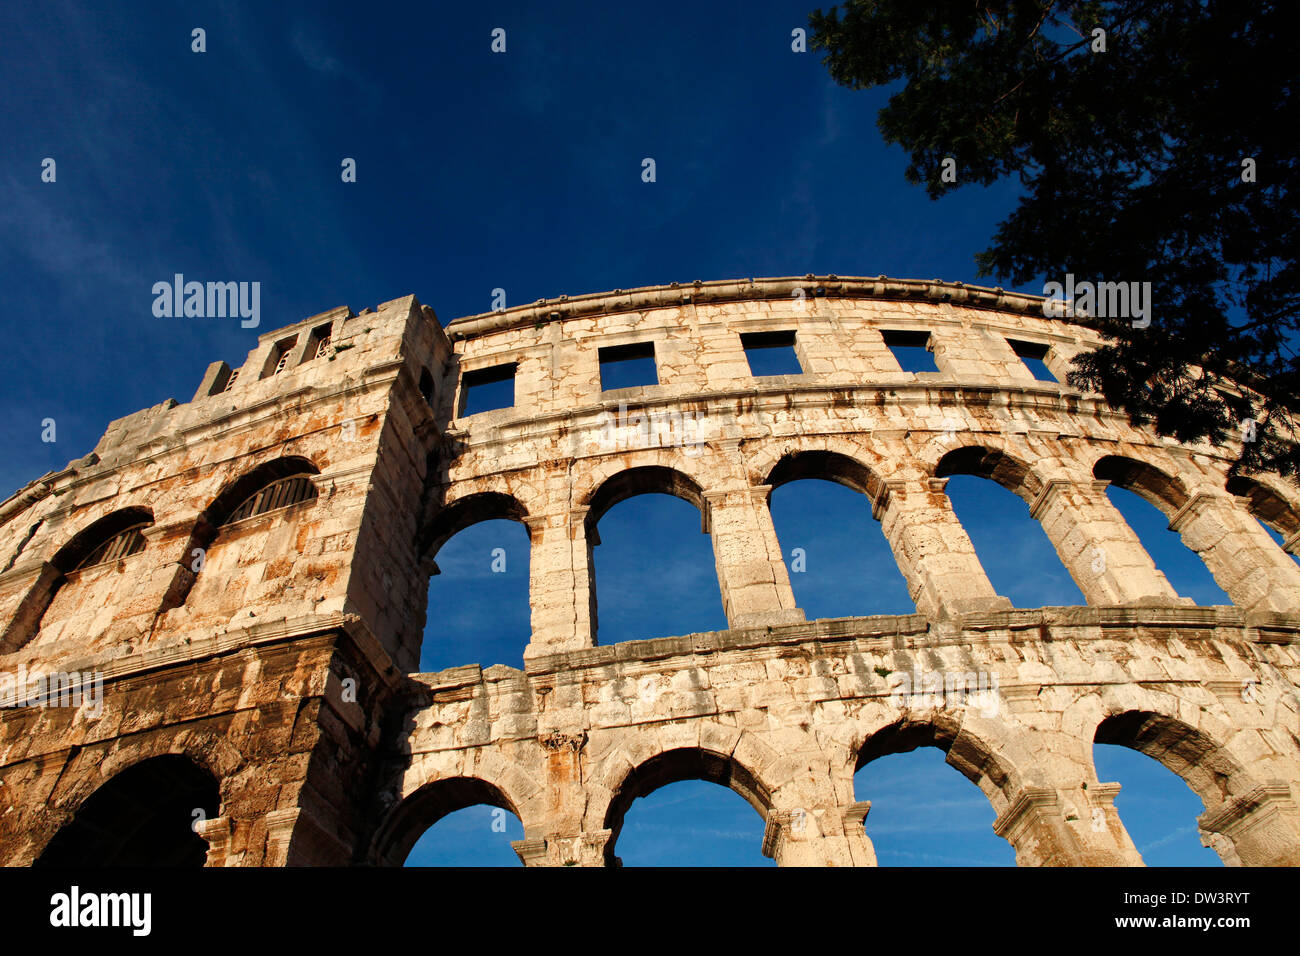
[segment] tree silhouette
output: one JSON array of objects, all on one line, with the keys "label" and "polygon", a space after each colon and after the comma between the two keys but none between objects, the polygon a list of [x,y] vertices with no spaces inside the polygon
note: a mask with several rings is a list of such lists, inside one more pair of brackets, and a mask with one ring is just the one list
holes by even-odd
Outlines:
[{"label": "tree silhouette", "polygon": [[1296,186],[1300,115],[1294,92],[1299,52],[1285,4],[1248,0],[934,0],[856,0],[810,16],[812,41],[836,82],[854,88],[899,84],[877,119],[884,138],[909,150],[908,181],[925,185],[932,199],[960,186],[1017,176],[1024,192],[1016,209],[997,228],[990,247],[976,256],[979,272],[1022,284],[1032,281],[1149,282],[1153,305],[1149,324],[1091,309],[1091,323],[1107,336],[1106,344],[1076,360],[1070,384],[1102,393],[1109,403],[1181,442],[1243,440],[1238,471],[1271,469],[1294,478],[1300,470],[1296,440],[1298,295]]}]

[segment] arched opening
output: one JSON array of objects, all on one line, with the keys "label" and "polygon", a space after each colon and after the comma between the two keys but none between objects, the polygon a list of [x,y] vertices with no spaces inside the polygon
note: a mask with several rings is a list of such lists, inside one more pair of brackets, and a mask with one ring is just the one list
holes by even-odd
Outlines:
[{"label": "arched opening", "polygon": [[964,740],[960,760],[953,755],[954,731],[931,724],[901,721],[872,735],[860,750],[855,769],[854,786],[856,799],[872,803],[864,825],[880,866],[1015,866],[1015,848],[992,830],[996,814],[984,788],[999,786],[1006,777],[992,757]]},{"label": "arched opening", "polygon": [[1206,809],[1217,806],[1229,797],[1231,783],[1241,770],[1210,738],[1177,720],[1151,712],[1129,711],[1103,719],[1094,733],[1094,761],[1099,779],[1119,782],[1122,788],[1116,798],[1116,810],[1147,865],[1212,866],[1223,862],[1217,853],[1200,845],[1197,817]]},{"label": "arched opening", "polygon": [[1296,543],[1300,528],[1300,512],[1278,493],[1257,481],[1236,476],[1227,482],[1226,489],[1230,494],[1246,499],[1247,509],[1284,552],[1288,542],[1292,542],[1291,558],[1300,564],[1300,544]]},{"label": "arched opening", "polygon": [[43,619],[60,620],[72,616],[78,607],[84,604],[103,605],[120,586],[120,579],[126,568],[125,562],[145,549],[144,530],[153,524],[153,513],[147,508],[134,506],[118,510],[97,520],[78,533],[54,555],[27,594],[0,640],[0,653],[13,652],[30,642],[40,630]]},{"label": "arched opening", "polygon": [[431,574],[427,592],[427,608],[418,666],[422,673],[475,663],[485,666],[501,664],[523,669],[523,652],[530,639],[530,569],[531,545],[524,507],[514,498],[503,493],[487,492],[461,498],[438,513],[427,531],[425,552]]},{"label": "arched opening", "polygon": [[118,773],[83,802],[72,819],[53,838],[35,862],[35,866],[204,866],[208,843],[193,830],[196,822],[218,816],[220,799],[218,780],[186,756],[164,755],[140,762]]},{"label": "arched opening", "polygon": [[1180,534],[1169,528],[1169,521],[1191,498],[1181,482],[1144,463],[1116,456],[1105,456],[1093,468],[1095,478],[1109,482],[1106,492],[1108,498],[1136,535],[1152,560],[1180,596],[1189,597],[1202,606],[1232,604],[1231,599],[1218,584],[1200,556],[1184,543]]},{"label": "arched opening", "polygon": [[226,546],[244,536],[265,530],[265,516],[290,514],[298,507],[311,507],[319,495],[310,476],[320,474],[317,466],[308,459],[298,456],[286,456],[260,465],[229,482],[197,518],[160,608],[160,614],[185,605],[200,575],[208,581],[203,599],[228,592],[230,580],[239,573],[240,549]]},{"label": "arched opening", "polygon": [[1030,505],[1042,490],[1042,484],[1023,462],[998,450],[967,446],[948,453],[939,461],[934,477],[948,479],[945,488],[954,511],[970,539],[993,588],[1019,608],[1084,605],[1087,601],[1041,524],[1030,513]]},{"label": "arched opening", "polygon": [[[680,748],[658,754],[630,771],[617,789],[605,816],[604,826],[612,831],[606,847],[606,865],[696,865],[700,866],[771,865],[762,854],[765,824],[770,807],[770,794],[757,778],[733,757],[700,748]],[[734,791],[749,808],[719,792],[713,785]],[[628,840],[626,854],[620,844],[626,831]],[[629,812],[635,817],[631,827],[625,826]],[[647,798],[643,804],[633,805],[639,798]]]},{"label": "arched opening", "polygon": [[879,482],[864,465],[844,455],[820,450],[788,454],[776,464],[765,482],[774,489],[769,498],[769,508],[798,606],[812,619],[884,614],[911,614],[916,612],[905,581],[878,521],[872,517],[872,499],[879,489]]},{"label": "arched opening", "polygon": [[669,468],[650,466],[623,471],[604,482],[591,497],[586,518],[587,541],[592,551],[592,574],[598,614],[594,622],[599,644],[726,629],[711,539],[703,530],[705,502],[700,487],[688,477]]},{"label": "arched opening", "polygon": [[377,838],[377,862],[390,866],[501,866],[518,865],[520,861],[510,844],[522,838],[522,828],[516,808],[498,787],[478,778],[458,777],[427,783],[398,806]]},{"label": "arched opening", "polygon": [[1121,788],[1115,799],[1116,810],[1146,866],[1220,866],[1223,862],[1214,851],[1200,842],[1196,820],[1203,810],[1202,802],[1178,776],[1158,762],[1123,746],[1096,743],[1092,754],[1099,779],[1121,783]]},{"label": "arched opening", "polygon": [[309,481],[300,480],[307,476],[319,474],[319,468],[308,459],[298,456],[288,456],[263,463],[228,483],[218,494],[200,516],[195,540],[201,547],[203,538],[209,546],[222,527],[244,519],[316,499],[315,486]]}]

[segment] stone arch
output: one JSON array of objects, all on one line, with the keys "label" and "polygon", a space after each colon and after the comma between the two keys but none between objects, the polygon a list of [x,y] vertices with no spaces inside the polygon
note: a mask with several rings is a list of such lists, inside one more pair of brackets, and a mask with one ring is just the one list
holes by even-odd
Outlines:
[{"label": "stone arch", "polygon": [[164,596],[159,613],[165,613],[184,605],[198,577],[194,557],[211,549],[220,536],[222,526],[226,524],[234,510],[260,490],[278,480],[298,475],[318,475],[320,470],[310,459],[300,456],[283,456],[258,465],[227,482],[196,519],[187,542],[179,557],[173,578]]},{"label": "stone arch", "polygon": [[591,485],[589,490],[577,497],[578,507],[574,513],[581,516],[585,551],[585,575],[587,583],[586,610],[591,626],[591,640],[594,644],[597,638],[598,606],[594,549],[602,543],[597,524],[612,507],[628,499],[647,494],[666,494],[692,504],[700,514],[700,532],[712,536],[714,566],[717,571],[724,614],[729,610],[725,572],[718,559],[719,543],[712,535],[713,506],[701,483],[675,465],[645,464],[617,470]]},{"label": "stone arch", "polygon": [[51,558],[50,562],[62,573],[69,573],[102,542],[135,525],[145,524],[153,525],[154,517],[152,510],[142,506],[131,506],[113,512],[93,522],[71,539]]},{"label": "stone arch", "polygon": [[662,493],[682,499],[695,506],[702,515],[702,527],[707,527],[708,511],[703,489],[699,482],[678,468],[661,465],[641,465],[615,472],[596,485],[579,503],[587,508],[585,524],[589,542],[594,545],[599,543],[596,526],[600,519],[616,504],[641,494]]},{"label": "stone arch", "polygon": [[112,512],[92,522],[75,535],[56,552],[44,566],[20,603],[18,609],[0,639],[0,654],[15,652],[34,639],[40,629],[40,623],[58,593],[78,566],[98,548],[121,533],[137,526],[154,524],[154,515],[150,508],[142,506],[129,506]]},{"label": "stone arch", "polygon": [[945,754],[945,761],[978,787],[988,801],[995,815],[991,829],[1014,849],[1018,865],[1040,863],[1037,852],[1042,828],[1051,826],[1050,820],[1039,823],[1026,833],[1020,828],[1008,828],[1003,822],[1016,816],[1016,807],[1027,793],[1034,791],[1030,775],[1035,766],[1034,757],[1022,740],[1008,734],[1008,727],[1003,718],[976,719],[961,711],[934,710],[927,713],[904,713],[858,737],[848,751],[851,761],[848,776],[853,794],[859,796],[854,779],[858,771],[880,758],[914,751],[920,747],[933,747]]},{"label": "stone arch", "polygon": [[401,866],[420,837],[440,820],[451,813],[473,806],[485,804],[503,809],[522,819],[516,804],[501,787],[478,776],[453,776],[427,782],[403,799],[389,814],[372,841],[372,857],[379,865]]},{"label": "stone arch", "polygon": [[602,487],[623,473],[645,468],[659,468],[674,472],[701,488],[710,488],[717,483],[717,471],[708,467],[707,456],[691,457],[674,448],[645,448],[628,450],[616,456],[608,455],[595,459],[579,459],[574,461],[571,484],[571,499],[575,507],[590,507],[591,503]]},{"label": "stone arch", "polygon": [[451,482],[437,498],[430,501],[425,512],[424,525],[429,524],[438,512],[468,498],[485,493],[496,493],[515,498],[523,512],[529,516],[546,511],[545,496],[535,486],[544,482],[548,474],[544,468],[490,474]]},{"label": "stone arch", "polygon": [[[1089,569],[1086,549],[1074,514],[1063,515],[1054,511],[1071,494],[1073,482],[1067,477],[1045,477],[1022,456],[990,443],[977,443],[948,450],[936,463],[933,472],[934,478],[945,483],[941,487],[948,493],[946,481],[953,476],[966,475],[990,481],[1016,495],[1028,506],[1029,530],[1036,523],[1046,537],[1084,602],[1088,602],[1090,593],[1096,604],[1096,574]],[[1054,496],[1057,500],[1043,508],[1045,500]],[[1079,603],[1072,599],[1066,599],[1069,604]],[[1062,488],[1069,489],[1064,495],[1060,494]]]},{"label": "stone arch", "polygon": [[[1251,849],[1244,846],[1233,846],[1235,839],[1218,834],[1214,820],[1224,808],[1232,809],[1242,796],[1258,789],[1259,783],[1225,745],[1208,732],[1158,710],[1135,708],[1111,712],[1098,722],[1093,732],[1093,744],[1111,744],[1127,747],[1153,759],[1183,779],[1205,808],[1198,820],[1204,842],[1215,850],[1228,865],[1251,861]],[[1091,747],[1088,756],[1095,760]]]},{"label": "stone arch", "polygon": [[[878,492],[878,486],[895,463],[883,457],[852,437],[830,434],[822,434],[810,438],[772,440],[768,439],[744,441],[741,445],[750,484],[759,486],[770,484],[774,473],[785,459],[802,457],[808,453],[835,457],[837,475],[811,475],[807,477],[825,477],[873,496]],[[870,481],[862,481],[863,470],[871,477]],[[783,480],[795,480],[793,475]]]},{"label": "stone arch", "polygon": [[1092,470],[1094,477],[1130,491],[1140,496],[1171,518],[1190,500],[1191,495],[1184,481],[1166,470],[1133,458],[1114,454],[1102,456],[1094,464]]},{"label": "stone arch", "polygon": [[[100,777],[111,777],[140,762],[162,756],[177,756],[184,757],[223,782],[246,767],[248,761],[227,734],[207,727],[196,727],[178,735],[164,734],[151,734],[131,747],[115,748],[106,753],[92,771]],[[78,774],[84,780],[88,775]]]},{"label": "stone arch", "polygon": [[1292,612],[1300,595],[1300,574],[1291,560],[1278,553],[1270,536],[1229,495],[1213,491],[1210,484],[1185,480],[1171,468],[1163,469],[1136,459],[1108,454],[1094,464],[1094,477],[1136,494],[1167,517],[1169,530],[1175,532],[1185,547],[1196,554],[1220,590],[1226,595],[1226,601],[1248,610],[1263,609]]},{"label": "stone arch", "polygon": [[945,453],[935,465],[933,472],[934,478],[945,478],[957,475],[969,475],[991,480],[1014,493],[1031,506],[1044,488],[1044,483],[1030,464],[1018,456],[989,444],[974,444],[953,449]]},{"label": "stone arch", "polygon": [[946,761],[982,790],[997,814],[1003,812],[1010,803],[1010,796],[1024,785],[1023,776],[1010,758],[1007,742],[988,739],[971,728],[961,715],[938,712],[927,716],[906,714],[864,735],[849,749],[853,759],[851,776],[880,757],[911,752],[922,746],[933,746],[946,754]]},{"label": "stone arch", "polygon": [[621,778],[611,789],[610,799],[605,809],[602,826],[611,832],[605,846],[605,864],[613,866],[621,865],[615,853],[615,847],[627,813],[634,801],[670,784],[687,780],[705,780],[731,789],[748,802],[766,823],[773,807],[771,790],[757,775],[731,753],[727,753],[701,746],[684,746],[663,750],[628,768]]},{"label": "stone arch", "polygon": [[476,524],[491,520],[511,520],[523,524],[531,539],[532,530],[528,521],[529,513],[522,503],[513,495],[497,491],[482,491],[468,494],[454,500],[438,511],[423,531],[417,550],[427,561],[433,561],[441,548],[456,534]]},{"label": "stone arch", "polygon": [[116,772],[76,806],[69,819],[48,842],[35,861],[34,866],[125,866],[148,865],[181,866],[204,865],[207,855],[207,842],[194,830],[195,810],[203,811],[202,819],[214,819],[220,812],[220,784],[218,778],[190,756],[179,754],[162,754],[141,759]]},{"label": "stone arch", "polygon": [[1247,770],[1223,745],[1204,731],[1155,709],[1128,709],[1111,713],[1101,719],[1094,729],[1093,743],[1114,744],[1127,747],[1154,759],[1182,778],[1209,810],[1238,793],[1249,791],[1254,785]]},{"label": "stone arch", "polygon": [[832,481],[864,494],[873,502],[878,496],[882,487],[882,480],[874,469],[857,458],[838,451],[804,449],[788,451],[770,468],[763,483],[774,489],[791,481],[814,478]]},{"label": "stone arch", "polygon": [[829,448],[791,448],[783,446],[781,456],[770,464],[760,479],[759,486],[766,487],[765,503],[769,513],[767,517],[780,554],[781,544],[772,512],[773,493],[782,486],[799,480],[814,479],[832,482],[850,489],[865,498],[865,502],[850,506],[856,508],[864,504],[880,535],[880,542],[887,550],[880,554],[866,550],[877,546],[875,540],[857,540],[863,555],[871,554],[870,578],[863,577],[864,594],[875,594],[864,587],[869,584],[875,589],[885,578],[885,587],[890,586],[889,571],[880,576],[876,570],[892,561],[901,595],[899,607],[861,606],[853,608],[852,614],[909,613],[915,609],[915,596],[911,591],[900,558],[901,547],[896,536],[891,537],[881,523],[881,510],[877,504],[883,500],[886,486],[876,463],[866,464],[870,457],[850,448],[850,453]]},{"label": "stone arch", "polygon": [[227,734],[203,725],[177,733],[149,733],[127,746],[114,746],[106,751],[87,749],[78,751],[60,777],[46,803],[57,827],[66,822],[75,810],[106,781],[113,779],[137,765],[162,758],[182,758],[219,781],[224,802],[226,788],[247,766],[247,760]]},{"label": "stone arch", "polygon": [[320,473],[318,468],[310,459],[300,456],[285,456],[265,462],[229,481],[201,514],[198,523],[210,527],[214,534],[238,506],[259,489],[280,479],[302,474],[316,475]]},{"label": "stone arch", "polygon": [[1258,520],[1278,533],[1286,540],[1294,539],[1300,532],[1300,507],[1278,490],[1261,480],[1234,475],[1227,480],[1225,490],[1237,497],[1246,499],[1246,507]]},{"label": "stone arch", "polygon": [[[523,528],[527,541],[529,577],[528,592],[522,596],[512,591],[508,599],[497,606],[497,610],[508,609],[513,613],[522,608],[521,597],[531,607],[535,593],[532,586],[533,569],[539,564],[533,551],[541,535],[526,508],[516,495],[494,490],[469,492],[452,500],[437,510],[419,531],[415,543],[418,596],[421,620],[426,623],[429,619],[432,579],[442,573],[436,557],[454,536],[484,522],[502,520],[515,522]],[[410,669],[423,668],[424,635],[422,626],[411,630],[415,660],[410,663]],[[523,634],[531,636],[531,630],[524,630]]]}]

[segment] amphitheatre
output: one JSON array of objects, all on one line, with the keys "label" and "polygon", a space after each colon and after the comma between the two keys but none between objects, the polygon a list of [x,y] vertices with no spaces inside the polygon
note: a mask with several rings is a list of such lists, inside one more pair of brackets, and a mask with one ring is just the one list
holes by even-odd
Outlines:
[{"label": "amphitheatre", "polygon": [[[1072,358],[1102,340],[1086,319],[1047,317],[1040,297],[938,281],[813,276],[685,283],[545,300],[448,322],[410,295],[355,314],[345,306],[261,335],[239,369],[213,362],[187,405],[169,400],[111,423],[93,451],[0,502],[0,667],[5,673],[97,675],[103,701],[0,702],[0,864],[156,863],[219,866],[400,865],[422,832],[449,813],[479,803],[509,809],[525,827],[514,848],[525,866],[616,865],[623,817],[634,800],[676,780],[705,779],[736,790],[766,820],[762,851],[781,865],[875,866],[852,775],[877,757],[931,745],[984,793],[1020,866],[1143,865],[1113,803],[1119,785],[1096,776],[1094,743],[1133,747],[1180,775],[1204,804],[1199,835],[1229,865],[1300,865],[1300,565],[1300,491],[1276,478],[1231,472],[1240,448],[1178,444],[1132,424],[1094,395],[1034,377],[1024,360],[1038,359],[1063,383]],[[592,553],[601,516],[625,498],[655,491],[693,503],[711,542],[728,629],[598,646]],[[767,503],[774,487],[809,476],[836,481],[868,497],[916,607],[911,615],[808,620],[796,603]],[[476,664],[417,674],[429,584],[442,544],[476,522],[505,517],[528,531],[531,632],[522,669]],[[1088,603],[1019,610],[994,590],[944,491],[953,475],[988,478],[1024,499]],[[1156,505],[1233,601],[1202,608],[1176,593],[1105,493],[1113,484]],[[601,364],[632,356],[653,358],[654,383],[602,391]],[[792,348],[801,374],[753,376],[747,348]],[[464,415],[470,389],[512,380],[511,406]],[[904,372],[893,348],[927,348],[937,371]]]}]

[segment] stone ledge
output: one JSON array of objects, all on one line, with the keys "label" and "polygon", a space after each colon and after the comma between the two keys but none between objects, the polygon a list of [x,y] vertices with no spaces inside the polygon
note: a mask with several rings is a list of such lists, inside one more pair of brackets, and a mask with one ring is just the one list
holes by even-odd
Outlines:
[{"label": "stone ledge", "polygon": [[392,685],[402,678],[378,642],[355,614],[334,613],[268,621],[201,637],[179,637],[163,645],[147,648],[140,653],[111,657],[111,650],[91,657],[60,660],[42,660],[40,664],[31,667],[31,672],[86,672],[102,674],[105,684],[152,672],[168,669],[238,652],[246,648],[298,641],[332,633],[347,635],[380,676]]},{"label": "stone ledge", "polygon": [[[788,399],[795,397],[799,408],[841,407],[843,393],[863,394],[862,407],[870,407],[872,394],[895,395],[899,404],[936,404],[929,397],[937,392],[953,393],[962,407],[983,408],[983,402],[968,402],[960,397],[976,389],[1020,397],[1007,407],[1055,408],[1068,415],[1127,421],[1097,398],[1050,383],[1040,386],[999,383],[977,383],[955,379],[922,381],[833,383],[813,380],[780,387],[747,386],[664,394],[668,386],[656,386],[653,394],[638,396],[637,400],[600,401],[575,408],[532,415],[520,414],[516,406],[453,419],[443,436],[475,448],[510,442],[520,437],[536,438],[584,427],[583,418],[590,418],[589,427],[594,430],[605,428],[605,416],[617,412],[621,403],[626,405],[630,413],[659,408],[679,408],[717,403],[743,403],[748,407],[744,414],[753,414],[748,405],[770,398],[773,408],[786,409]],[[702,442],[717,440],[717,436],[704,436]],[[816,380],[815,373],[803,377]],[[1002,434],[989,428],[989,434]]]},{"label": "stone ledge", "polygon": [[[1037,630],[1043,628],[1189,627],[1209,629],[1224,627],[1257,630],[1246,626],[1247,615],[1235,607],[1180,607],[1079,606],[1013,610],[984,614],[968,614],[937,632],[922,615],[824,619],[801,624],[728,630],[626,642],[535,657],[525,661],[525,671],[530,677],[636,661],[647,662],[669,658],[791,645],[926,635],[932,644],[986,643],[986,631],[1007,630]],[[1273,632],[1267,637],[1257,634],[1244,638],[1255,643],[1300,643],[1300,615],[1271,615]],[[1082,639],[1074,633],[1061,635],[1061,639]],[[1114,639],[1114,635],[1104,634],[1097,639]]]},{"label": "stone ledge", "polygon": [[778,277],[738,280],[697,280],[690,284],[676,283],[545,299],[526,305],[454,319],[444,328],[449,339],[454,342],[487,334],[575,318],[695,305],[761,300],[790,301],[793,290],[812,288],[812,299],[864,298],[879,300],[918,300],[995,311],[1023,314],[1033,312],[1044,319],[1095,329],[1096,323],[1077,316],[1067,323],[1060,315],[1046,315],[1042,296],[938,280],[895,279],[886,276],[864,277],[817,276],[810,274],[802,277]]}]

